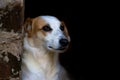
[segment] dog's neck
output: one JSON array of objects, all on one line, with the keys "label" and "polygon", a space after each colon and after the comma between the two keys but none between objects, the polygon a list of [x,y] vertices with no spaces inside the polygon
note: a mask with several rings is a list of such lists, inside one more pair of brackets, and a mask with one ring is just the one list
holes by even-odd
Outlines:
[{"label": "dog's neck", "polygon": [[27,59],[33,60],[30,62],[35,62],[36,64],[34,65],[38,66],[39,65],[42,69],[43,67],[43,70],[51,72],[52,70],[53,72],[55,68],[55,71],[57,67],[58,69],[56,70],[58,70],[60,65],[59,66],[59,62],[58,58],[59,54],[57,53],[52,52],[45,50],[42,46],[38,48],[33,47],[31,47],[35,45],[32,45],[32,40],[28,39],[30,40],[30,44],[28,41],[29,40],[25,40],[28,38],[24,38],[24,50],[25,48],[24,53],[24,57]]}]

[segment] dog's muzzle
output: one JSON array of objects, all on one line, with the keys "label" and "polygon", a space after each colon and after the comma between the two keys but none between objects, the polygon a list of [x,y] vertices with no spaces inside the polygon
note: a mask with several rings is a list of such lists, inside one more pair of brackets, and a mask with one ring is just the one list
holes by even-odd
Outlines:
[{"label": "dog's muzzle", "polygon": [[64,50],[68,47],[69,41],[66,39],[60,39],[59,42],[60,45],[58,49],[57,47],[56,49],[51,46],[48,47],[56,50]]}]

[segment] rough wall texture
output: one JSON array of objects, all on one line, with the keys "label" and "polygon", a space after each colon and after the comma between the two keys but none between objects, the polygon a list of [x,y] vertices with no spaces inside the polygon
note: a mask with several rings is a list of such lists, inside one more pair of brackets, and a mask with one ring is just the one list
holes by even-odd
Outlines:
[{"label": "rough wall texture", "polygon": [[6,29],[8,31],[14,30],[15,32],[20,31],[23,21],[24,17],[23,18],[24,14],[23,13],[24,9],[23,4],[23,0],[0,0],[0,29],[3,29],[1,30]]},{"label": "rough wall texture", "polygon": [[0,0],[0,80],[20,80],[20,74],[21,58],[20,58],[22,51],[22,27],[24,19],[24,3],[23,5],[24,0]]}]

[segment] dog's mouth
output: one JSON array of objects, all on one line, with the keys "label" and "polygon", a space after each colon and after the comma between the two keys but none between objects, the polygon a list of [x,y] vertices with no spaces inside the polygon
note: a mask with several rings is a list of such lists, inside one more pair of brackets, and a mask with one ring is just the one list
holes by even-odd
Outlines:
[{"label": "dog's mouth", "polygon": [[56,49],[51,46],[47,46],[50,48],[56,50],[65,50],[67,48],[65,47],[60,47]]}]

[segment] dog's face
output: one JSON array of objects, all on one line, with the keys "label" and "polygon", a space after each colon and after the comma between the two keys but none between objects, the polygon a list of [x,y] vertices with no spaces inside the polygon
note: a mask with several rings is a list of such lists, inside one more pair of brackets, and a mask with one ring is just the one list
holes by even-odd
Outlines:
[{"label": "dog's face", "polygon": [[42,16],[32,19],[27,19],[24,26],[25,26],[25,31],[27,32],[27,36],[28,38],[32,38],[34,41],[33,40],[34,47],[38,47],[38,48],[42,46],[46,49],[52,51],[62,52],[66,50],[67,49],[69,45],[70,39],[67,29],[64,23],[65,22],[62,22],[55,17],[51,16]]}]

